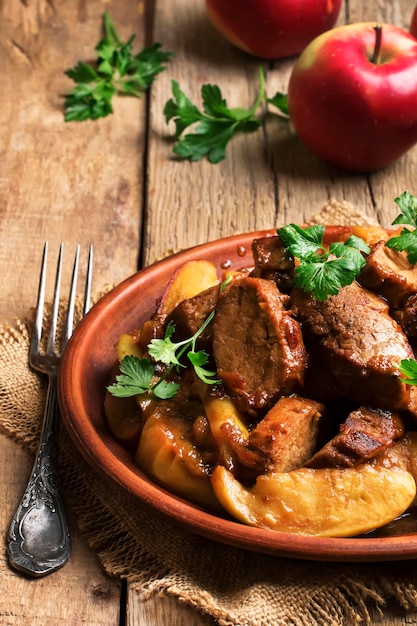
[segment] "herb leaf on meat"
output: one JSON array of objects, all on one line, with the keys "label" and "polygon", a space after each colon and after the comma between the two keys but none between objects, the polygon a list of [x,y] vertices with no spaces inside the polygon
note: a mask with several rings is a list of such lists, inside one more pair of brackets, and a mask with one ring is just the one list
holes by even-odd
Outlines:
[{"label": "herb leaf on meat", "polygon": [[191,338],[178,342],[172,342],[171,337],[175,327],[171,321],[168,325],[165,334],[164,339],[152,339],[148,347],[149,355],[158,361],[170,366],[169,372],[174,367],[186,367],[181,364],[180,360],[185,354],[192,365],[197,376],[202,380],[208,384],[218,383],[221,381],[215,378],[216,372],[209,370],[204,367],[208,362],[208,354],[203,350],[195,351],[196,341],[214,317],[215,311],[213,310],[208,316],[205,321]]},{"label": "herb leaf on meat", "polygon": [[400,378],[401,382],[411,385],[417,385],[417,361],[412,358],[407,359],[402,360],[398,369],[403,376],[403,378]]},{"label": "herb leaf on meat", "polygon": [[203,349],[197,352],[191,351],[188,352],[187,356],[193,366],[194,370],[196,374],[204,383],[209,384],[220,383],[220,380],[214,378],[216,375],[216,371],[209,370],[205,367],[208,362],[208,355]]},{"label": "herb leaf on meat", "polygon": [[113,395],[120,398],[125,398],[141,394],[152,391],[155,396],[161,399],[167,399],[174,396],[177,392],[179,388],[178,384],[166,381],[162,379],[152,384],[152,380],[155,374],[155,365],[147,358],[140,358],[134,355],[126,355],[121,362],[119,366],[121,374],[116,375],[116,382],[106,388]]},{"label": "herb leaf on meat", "polygon": [[406,251],[410,263],[413,264],[417,263],[417,198],[412,195],[408,191],[404,191],[401,196],[395,199],[395,203],[399,206],[401,212],[392,223],[393,225],[400,224],[404,224],[410,226],[414,226],[414,231],[405,227],[400,234],[389,239],[386,243],[387,247],[400,251]]},{"label": "herb leaf on meat", "polygon": [[306,228],[294,224],[290,224],[279,229],[278,234],[284,246],[291,255],[296,258],[303,259],[308,258],[312,255],[316,255],[319,250],[326,252],[326,249],[323,244],[324,226],[317,225]]},{"label": "herb leaf on meat", "polygon": [[368,254],[370,250],[364,240],[353,235],[345,242],[334,242],[327,248],[323,242],[325,227],[320,225],[305,228],[292,224],[280,228],[277,232],[288,254],[296,260],[294,278],[294,286],[312,294],[318,300],[324,300],[330,295],[336,295],[342,287],[351,284],[359,273],[365,263],[362,253]]},{"label": "herb leaf on meat", "polygon": [[180,361],[181,357],[186,355],[192,365],[197,376],[207,384],[213,384],[221,382],[216,376],[216,372],[206,368],[208,361],[208,354],[203,350],[195,351],[196,342],[198,338],[214,317],[215,312],[213,310],[205,321],[192,337],[180,342],[172,342],[171,338],[176,326],[171,321],[167,326],[163,339],[152,339],[148,346],[149,355],[156,361],[169,366],[161,377],[155,379],[155,366],[149,358],[140,358],[134,355],[128,355],[124,357],[119,366],[121,374],[116,375],[116,382],[106,388],[114,396],[124,398],[148,392],[152,392],[158,399],[167,399],[172,397],[178,392],[180,385],[174,382],[165,380],[174,368],[186,367]]},{"label": "herb leaf on meat", "polygon": [[113,111],[111,102],[114,95],[119,94],[140,97],[143,91],[149,87],[157,75],[165,69],[163,64],[168,61],[172,53],[160,51],[161,44],[157,43],[142,49],[138,54],[133,54],[132,47],[135,36],[133,34],[125,44],[121,41],[110,15],[106,12],[103,16],[104,35],[95,48],[97,55],[96,63],[88,64],[79,61],[76,66],[65,71],[66,75],[77,84],[65,98],[65,121],[83,121],[89,119],[95,120],[110,115]]}]

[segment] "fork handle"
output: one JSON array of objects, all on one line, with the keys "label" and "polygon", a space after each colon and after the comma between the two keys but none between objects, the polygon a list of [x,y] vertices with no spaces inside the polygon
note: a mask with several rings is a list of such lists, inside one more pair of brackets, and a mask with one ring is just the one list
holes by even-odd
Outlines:
[{"label": "fork handle", "polygon": [[58,419],[59,413],[57,395],[57,372],[49,374],[49,380],[43,426],[38,450],[30,477],[25,491],[11,523],[9,531],[8,550],[9,560],[12,566],[32,577],[41,577],[61,567],[69,559],[71,547],[70,536],[62,499],[60,494],[56,469],[58,434]]}]

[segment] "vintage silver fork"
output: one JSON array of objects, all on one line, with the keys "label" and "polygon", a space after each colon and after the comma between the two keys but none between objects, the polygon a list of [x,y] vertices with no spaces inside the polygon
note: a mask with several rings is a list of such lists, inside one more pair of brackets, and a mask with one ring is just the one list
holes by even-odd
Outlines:
[{"label": "vintage silver fork", "polygon": [[[38,450],[28,484],[10,526],[8,542],[8,552],[10,564],[15,568],[33,577],[43,576],[63,566],[70,556],[71,542],[68,526],[58,482],[56,465],[57,457],[59,410],[57,396],[57,383],[59,364],[62,351],[73,331],[80,246],[76,246],[63,340],[59,343],[56,337],[58,320],[63,252],[63,244],[61,244],[58,257],[49,333],[45,351],[41,344],[45,297],[48,242],[44,247],[38,291],[35,322],[30,346],[29,361],[32,368],[48,376],[48,386],[44,418]],[[83,315],[88,311],[90,304],[93,249],[90,245],[84,291]],[[55,348],[61,342],[61,349]]]}]

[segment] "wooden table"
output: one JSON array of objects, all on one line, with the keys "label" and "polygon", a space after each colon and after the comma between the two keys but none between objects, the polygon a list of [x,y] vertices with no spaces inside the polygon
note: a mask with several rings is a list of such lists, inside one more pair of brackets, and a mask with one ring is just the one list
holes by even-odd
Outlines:
[{"label": "wooden table", "polygon": [[[172,157],[172,126],[167,127],[161,110],[171,95],[171,80],[175,78],[190,97],[198,103],[200,86],[207,82],[219,84],[231,105],[251,106],[256,94],[258,61],[233,48],[217,34],[207,20],[203,0],[104,1],[8,0],[0,4],[0,214],[0,322],[23,316],[35,301],[37,273],[43,242],[48,239],[53,251],[61,240],[71,252],[78,241],[85,255],[89,242],[95,245],[94,292],[121,280],[166,253],[237,232],[273,227],[289,220],[301,222],[318,211],[332,198],[347,200],[369,216],[389,225],[395,210],[392,199],[406,189],[416,193],[417,147],[384,171],[367,176],[343,173],[326,165],[307,152],[286,122],[270,116],[261,131],[236,137],[227,149],[227,159],[220,164],[180,162]],[[31,582],[9,571],[3,545],[0,551],[0,623],[6,625],[82,624],[86,626],[183,624],[199,626],[213,624],[213,620],[164,598],[143,601],[103,573],[95,554],[87,547],[72,517],[73,553],[69,563],[55,575]],[[94,122],[63,123],[63,96],[73,85],[63,72],[79,60],[92,61],[104,10],[108,10],[124,39],[136,32],[136,50],[155,40],[176,54],[166,71],[159,76],[147,98],[118,98],[114,104],[114,115]],[[31,467],[31,459],[3,434],[0,441],[2,542]],[[414,6],[413,0],[345,0],[339,23],[369,20],[389,22],[408,28]],[[265,64],[268,94],[286,90],[294,59]],[[375,624],[417,624],[417,614],[406,615],[394,608],[383,620],[375,615]]]}]

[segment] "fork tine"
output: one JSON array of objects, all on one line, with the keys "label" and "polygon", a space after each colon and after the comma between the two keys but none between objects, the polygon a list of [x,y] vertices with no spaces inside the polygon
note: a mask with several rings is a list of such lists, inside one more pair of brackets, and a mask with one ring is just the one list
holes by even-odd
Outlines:
[{"label": "fork tine", "polygon": [[75,304],[78,269],[79,261],[80,245],[77,245],[72,274],[68,303],[64,339],[64,346],[72,334],[73,330]]},{"label": "fork tine", "polygon": [[43,316],[46,284],[46,273],[48,249],[48,242],[46,241],[44,245],[38,289],[36,308],[36,312],[35,323],[31,340],[30,355],[39,351],[43,320]]},{"label": "fork tine", "polygon": [[89,311],[91,303],[91,290],[92,276],[93,254],[93,245],[90,245],[89,250],[87,270],[85,285],[84,299],[83,308],[83,316]]},{"label": "fork tine", "polygon": [[60,245],[56,274],[51,319],[50,329],[49,334],[47,348],[47,353],[52,353],[54,349],[57,325],[59,306],[60,289],[61,281],[62,266],[63,248],[63,242]]}]

